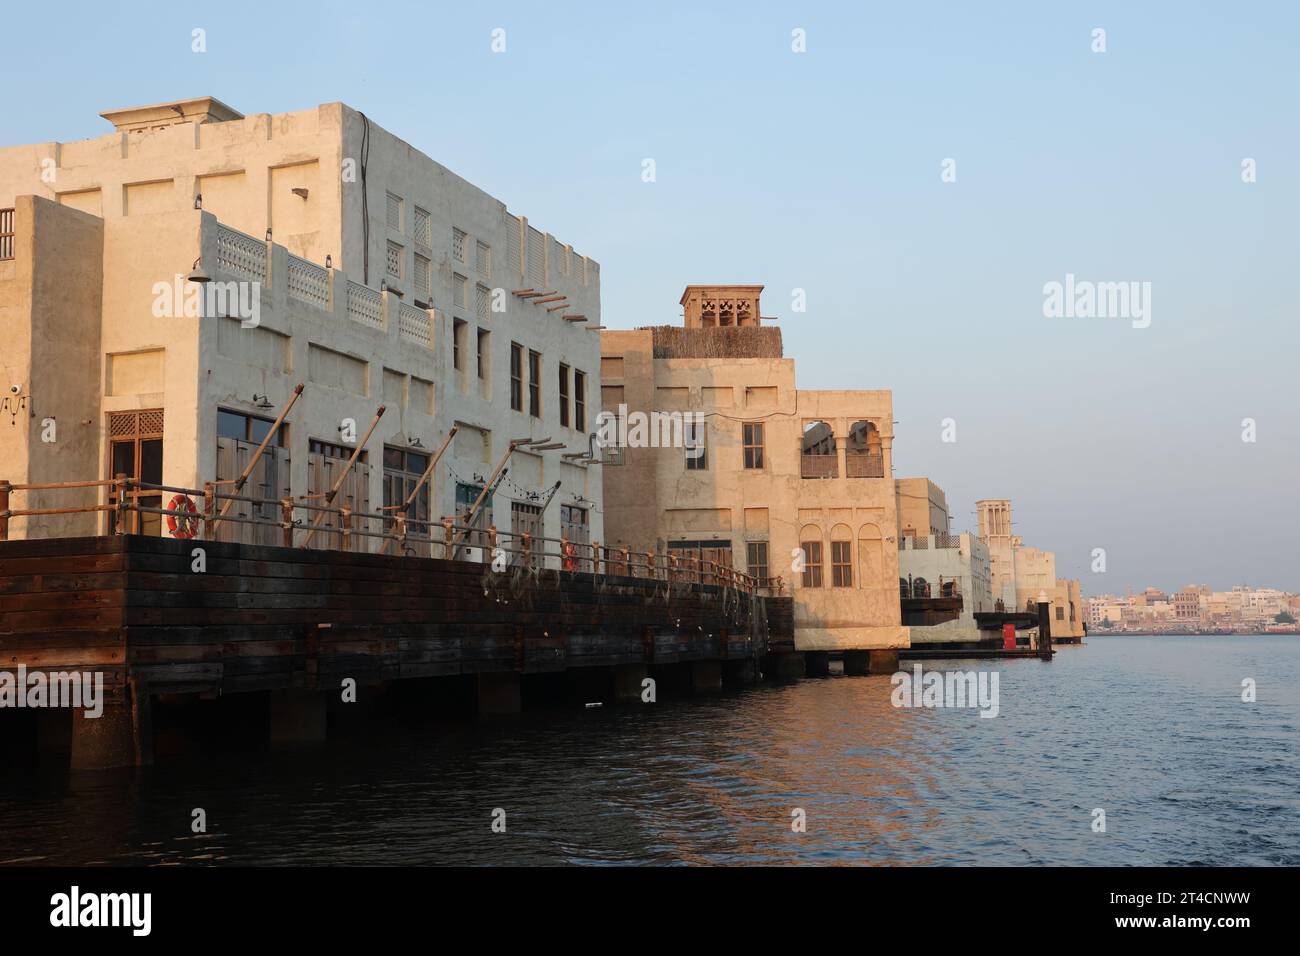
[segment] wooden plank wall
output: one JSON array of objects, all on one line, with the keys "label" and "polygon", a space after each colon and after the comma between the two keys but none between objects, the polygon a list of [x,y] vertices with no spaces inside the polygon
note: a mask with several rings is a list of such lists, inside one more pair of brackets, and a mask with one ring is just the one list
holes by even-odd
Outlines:
[{"label": "wooden plank wall", "polygon": [[[471,562],[131,536],[0,542],[0,667],[21,659],[30,666],[75,660],[146,681],[153,692],[234,692],[287,687],[335,685],[343,675],[366,681],[501,671],[532,673],[586,666],[750,657],[766,652],[766,615],[756,599],[732,590],[636,579],[513,568],[501,574]],[[192,571],[192,549],[205,551],[206,571]]]}]

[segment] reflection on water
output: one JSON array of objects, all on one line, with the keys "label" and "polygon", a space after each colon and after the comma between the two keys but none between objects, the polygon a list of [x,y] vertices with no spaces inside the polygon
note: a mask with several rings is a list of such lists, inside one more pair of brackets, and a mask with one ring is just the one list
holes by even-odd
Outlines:
[{"label": "reflection on water", "polygon": [[[58,863],[447,864],[552,863],[1077,864],[1300,864],[1297,734],[1300,723],[1300,639],[1282,637],[1109,637],[1062,649],[1055,661],[953,662],[951,668],[995,667],[1000,673],[1000,717],[981,720],[977,711],[897,710],[890,706],[888,677],[831,677],[692,700],[571,712],[532,713],[504,721],[413,727],[385,725],[379,738],[333,742],[326,749],[292,754],[246,754],[160,765],[146,770],[0,782],[0,861]],[[190,833],[192,809],[206,810],[209,833]],[[1241,702],[1241,681],[1257,680],[1258,702]],[[807,833],[791,832],[792,809],[807,811]],[[1092,833],[1092,809],[1106,810],[1107,833]],[[491,832],[492,810],[507,813],[507,834]]]}]

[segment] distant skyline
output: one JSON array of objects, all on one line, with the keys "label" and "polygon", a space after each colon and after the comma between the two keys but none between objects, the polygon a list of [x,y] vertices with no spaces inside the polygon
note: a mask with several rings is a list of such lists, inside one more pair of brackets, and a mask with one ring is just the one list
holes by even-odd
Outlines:
[{"label": "distant skyline", "polygon": [[[928,476],[946,490],[957,530],[975,530],[975,499],[1009,497],[1026,544],[1056,552],[1060,576],[1080,578],[1085,595],[1204,583],[1220,591],[1242,582],[1300,592],[1300,518],[1290,504],[1300,471],[1295,372],[1299,126],[1294,122],[1300,7],[1276,2],[1245,6],[1169,3],[846,5],[767,3],[622,5],[589,3],[468,6],[231,3],[201,10],[154,2],[131,5],[129,16],[103,4],[62,5],[57,25],[46,8],[12,4],[3,15],[10,43],[0,97],[4,145],[97,137],[111,130],[100,110],[210,94],[246,113],[288,111],[341,99],[602,264],[603,323],[612,329],[676,322],[687,283],[762,282],[765,314],[776,316],[802,387],[892,389],[895,398],[895,476]],[[1150,327],[1119,318],[1044,318],[1045,283],[1082,281],[1151,283]],[[1106,548],[1107,573],[1091,573],[1092,550]],[[492,30],[505,29],[506,52],[492,53]],[[191,52],[193,29],[204,29],[207,52]],[[806,31],[806,53],[792,52],[792,30]],[[957,442],[940,440],[946,418],[955,419]],[[1106,30],[1106,52],[1092,52],[1094,29]],[[792,312],[795,290],[805,290],[808,311]],[[1255,161],[1256,182],[1242,182],[1244,159]],[[655,160],[655,182],[642,182],[643,160]],[[1241,441],[1246,418],[1255,420],[1256,441]],[[946,159],[955,160],[955,182],[942,181]]]}]

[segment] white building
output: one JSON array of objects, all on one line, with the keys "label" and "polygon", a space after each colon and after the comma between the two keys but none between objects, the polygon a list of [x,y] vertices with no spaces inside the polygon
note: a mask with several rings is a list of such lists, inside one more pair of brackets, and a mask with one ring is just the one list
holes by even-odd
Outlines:
[{"label": "white building", "polygon": [[[399,503],[453,424],[459,432],[409,517],[421,521],[465,511],[514,439],[549,439],[555,449],[514,452],[488,517],[505,531],[513,527],[581,539],[602,537],[600,476],[576,457],[588,450],[599,394],[599,266],[342,103],[299,112],[245,117],[210,97],[102,114],[118,129],[94,140],[0,148],[0,209],[11,209],[7,261],[0,261],[0,366],[24,429],[0,431],[1,478],[16,483],[91,480],[119,473],[185,487],[234,478],[297,382],[307,386],[249,488],[258,498],[321,495],[383,404],[387,407],[344,491],[344,501],[359,512]],[[237,285],[258,313],[256,323],[226,306],[204,318],[158,303],[164,286],[191,295],[190,271]],[[93,504],[101,492],[31,492],[15,509]],[[105,522],[83,515],[44,521],[31,534],[94,533]],[[58,420],[59,441],[41,442],[43,421]]]}]

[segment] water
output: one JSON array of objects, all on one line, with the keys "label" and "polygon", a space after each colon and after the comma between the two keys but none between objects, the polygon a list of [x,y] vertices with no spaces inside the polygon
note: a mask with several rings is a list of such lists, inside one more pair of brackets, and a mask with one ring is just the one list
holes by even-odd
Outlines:
[{"label": "water", "polygon": [[[888,677],[834,677],[655,705],[534,713],[502,721],[414,727],[385,726],[383,738],[332,742],[327,749],[290,755],[244,754],[160,765],[146,770],[0,782],[0,863],[522,864],[923,864],[1300,865],[1300,760],[1300,638],[1271,637],[1108,637],[1061,649],[1055,661],[933,662],[933,666],[999,671],[1000,717],[980,718],[977,711],[893,709]],[[206,810],[209,833],[190,833],[191,810]],[[1242,703],[1241,680],[1257,681],[1258,702]],[[491,832],[493,808],[506,810],[506,834]],[[792,809],[806,811],[807,832],[791,832]],[[1092,832],[1094,807],[1106,810],[1106,833]]]}]

